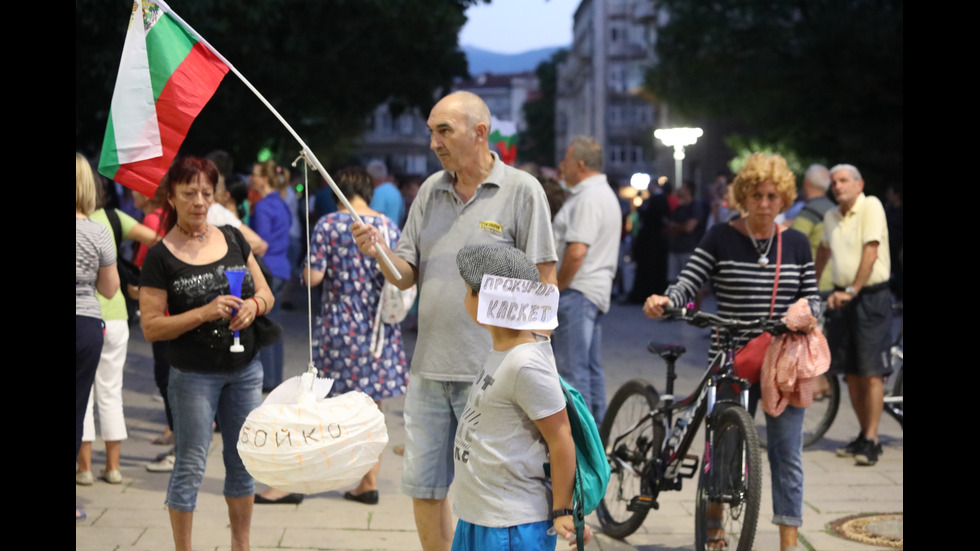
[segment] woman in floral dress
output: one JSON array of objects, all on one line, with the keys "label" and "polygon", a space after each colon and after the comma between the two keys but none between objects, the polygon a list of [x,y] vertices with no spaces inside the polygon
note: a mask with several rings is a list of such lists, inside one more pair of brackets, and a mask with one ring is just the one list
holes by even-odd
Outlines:
[{"label": "woman in floral dress", "polygon": [[[383,344],[379,358],[371,350],[371,339],[384,280],[376,260],[360,253],[348,228],[355,220],[342,205],[339,211],[325,215],[317,223],[311,237],[309,265],[303,274],[312,286],[322,283],[322,302],[313,331],[313,361],[321,376],[335,379],[331,395],[339,395],[352,390],[360,390],[372,398],[379,406],[382,399],[404,394],[408,380],[408,364],[403,345],[400,324],[382,324]],[[336,178],[337,186],[363,221],[382,229],[387,226],[387,237],[392,248],[401,235],[396,223],[369,207],[374,183],[364,168],[356,167],[339,171]],[[380,462],[362,478],[358,486],[344,495],[345,499],[371,504],[378,502],[377,479]]]}]

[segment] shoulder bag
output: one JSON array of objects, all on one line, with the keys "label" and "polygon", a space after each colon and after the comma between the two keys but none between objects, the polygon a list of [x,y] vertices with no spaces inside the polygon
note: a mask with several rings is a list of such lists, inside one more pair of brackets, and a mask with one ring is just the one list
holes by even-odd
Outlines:
[{"label": "shoulder bag", "polygon": [[[139,286],[141,269],[129,260],[122,256],[120,248],[122,241],[126,238],[122,234],[121,223],[116,210],[112,208],[106,208],[105,213],[109,222],[114,235],[117,255],[117,268],[121,283],[124,289],[126,285]],[[124,292],[124,296],[129,297]]]},{"label": "shoulder bag", "polygon": [[[375,358],[380,358],[383,349],[384,331],[383,324],[393,325],[401,323],[405,318],[415,302],[417,295],[417,284],[403,290],[385,280],[382,286],[370,346],[370,350]],[[388,239],[388,230],[385,217],[382,215],[382,230],[389,248],[393,246]]]}]

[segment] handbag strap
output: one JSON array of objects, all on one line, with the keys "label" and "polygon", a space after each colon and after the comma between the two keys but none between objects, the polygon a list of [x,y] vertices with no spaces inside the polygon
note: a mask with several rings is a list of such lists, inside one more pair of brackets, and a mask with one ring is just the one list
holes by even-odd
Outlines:
[{"label": "handbag strap", "polygon": [[771,318],[774,311],[774,307],[777,295],[779,278],[781,263],[781,229],[777,223],[776,227],[777,241],[777,261],[772,295],[769,316]]}]

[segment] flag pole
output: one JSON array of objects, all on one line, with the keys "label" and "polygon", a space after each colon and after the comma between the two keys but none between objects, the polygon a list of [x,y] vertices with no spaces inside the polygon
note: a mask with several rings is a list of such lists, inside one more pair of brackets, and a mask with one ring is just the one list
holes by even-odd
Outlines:
[{"label": "flag pole", "polygon": [[[177,20],[188,30],[192,33],[210,50],[227,65],[230,71],[235,74],[272,113],[283,125],[302,147],[303,154],[322,176],[357,223],[364,223],[355,211],[345,196],[340,190],[332,178],[308,146],[291,126],[252,84],[206,40],[167,6],[169,14]],[[400,280],[401,274],[381,247],[375,245],[384,263],[395,276]]]},{"label": "flag pole", "polygon": [[[297,133],[269,102],[251,84],[234,66],[228,64],[229,68],[258,98],[284,126],[302,147],[303,154],[322,176],[357,223],[364,223],[360,217],[315,155]],[[401,274],[380,246],[375,245],[384,263],[397,278],[401,280]],[[214,49],[208,44],[208,48]]]}]

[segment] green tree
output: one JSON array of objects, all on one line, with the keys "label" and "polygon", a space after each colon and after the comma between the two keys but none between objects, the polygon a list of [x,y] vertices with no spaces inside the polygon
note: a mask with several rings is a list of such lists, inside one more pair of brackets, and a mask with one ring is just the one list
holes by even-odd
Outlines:
[{"label": "green tree", "polygon": [[903,1],[897,0],[773,0],[769,2],[747,2],[743,0],[662,0],[660,4],[670,16],[656,38],[659,64],[648,72],[647,86],[656,97],[687,116],[712,119],[741,130],[743,142],[782,143],[802,158],[832,163],[845,162],[858,166],[872,191],[881,191],[889,182],[901,185],[903,177]]},{"label": "green tree", "polygon": [[[457,45],[457,33],[466,21],[465,8],[481,0],[338,0],[303,2],[296,0],[253,0],[245,3],[228,0],[170,0],[169,5],[225,57],[266,98],[326,165],[346,159],[352,140],[362,133],[366,118],[376,106],[390,100],[396,110],[414,105],[427,112],[436,97],[449,89],[454,78],[467,76],[466,58]],[[76,0],[76,148],[91,155],[100,150],[129,15],[129,3],[98,0]],[[269,147],[280,161],[292,160],[300,148],[285,128],[237,77],[230,72],[193,126],[181,150],[201,154],[217,148],[228,149],[239,163],[251,162],[261,147]]]},{"label": "green tree", "polygon": [[518,155],[521,162],[533,162],[540,166],[553,166],[555,162],[555,111],[557,80],[557,66],[568,56],[568,50],[562,49],[554,53],[549,60],[540,63],[536,69],[540,93],[537,97],[526,102],[523,107],[527,128],[519,135],[518,146]]}]

